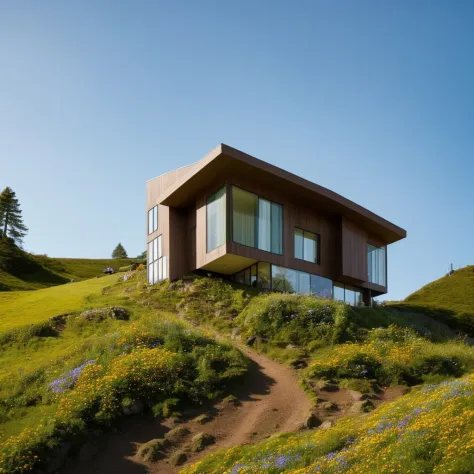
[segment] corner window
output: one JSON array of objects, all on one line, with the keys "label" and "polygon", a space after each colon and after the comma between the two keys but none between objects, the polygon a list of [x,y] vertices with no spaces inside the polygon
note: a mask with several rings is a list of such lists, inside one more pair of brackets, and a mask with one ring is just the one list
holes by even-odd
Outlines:
[{"label": "corner window", "polygon": [[368,244],[367,249],[368,278],[368,281],[381,286],[386,287],[386,247],[378,247]]},{"label": "corner window", "polygon": [[158,229],[158,206],[155,206],[149,210],[148,213],[148,234],[150,234],[154,232]]},{"label": "corner window", "polygon": [[150,284],[154,284],[168,277],[167,272],[167,260],[166,256],[163,256],[162,247],[162,235],[159,236],[148,243],[147,260],[148,282]]},{"label": "corner window", "polygon": [[318,253],[318,249],[319,235],[314,233],[297,228],[295,228],[294,233],[294,238],[295,258],[307,261],[313,263],[319,263]]},{"label": "corner window", "polygon": [[283,209],[281,205],[262,198],[253,193],[245,191],[233,185],[232,190],[232,211],[233,215],[232,236],[234,242],[250,247],[281,255],[283,254],[283,239],[282,235],[283,223]]},{"label": "corner window", "polygon": [[363,298],[362,291],[359,289],[350,285],[334,282],[333,293],[334,295],[334,299],[344,302],[352,306],[363,306]]},{"label": "corner window", "polygon": [[226,188],[224,187],[212,195],[208,197],[206,205],[206,217],[207,253],[224,244],[226,240]]}]

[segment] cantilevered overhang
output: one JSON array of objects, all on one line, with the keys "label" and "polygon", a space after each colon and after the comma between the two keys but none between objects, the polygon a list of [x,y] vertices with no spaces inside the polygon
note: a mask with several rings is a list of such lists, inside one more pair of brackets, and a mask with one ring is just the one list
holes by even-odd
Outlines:
[{"label": "cantilevered overhang", "polygon": [[291,196],[292,200],[335,216],[344,216],[374,234],[379,236],[388,244],[398,241],[406,237],[406,231],[372,212],[332,191],[224,144],[220,144],[196,164],[191,171],[168,188],[159,198],[159,203],[170,207],[188,207],[195,199],[203,189],[218,180],[231,180],[239,176],[250,176],[263,186],[267,186],[279,190],[284,196]]}]

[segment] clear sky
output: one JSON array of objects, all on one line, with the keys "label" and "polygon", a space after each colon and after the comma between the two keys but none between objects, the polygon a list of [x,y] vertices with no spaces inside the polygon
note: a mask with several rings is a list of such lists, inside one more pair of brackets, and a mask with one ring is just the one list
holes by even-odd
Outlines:
[{"label": "clear sky", "polygon": [[198,160],[221,141],[336,191],[408,230],[408,238],[389,247],[389,299],[401,299],[422,285],[445,274],[451,262],[456,266],[474,264],[474,1],[243,1],[24,1],[0,1],[0,189],[8,185],[17,192],[29,230],[24,248],[57,257],[108,257],[119,240],[133,257],[145,248],[145,180]]}]

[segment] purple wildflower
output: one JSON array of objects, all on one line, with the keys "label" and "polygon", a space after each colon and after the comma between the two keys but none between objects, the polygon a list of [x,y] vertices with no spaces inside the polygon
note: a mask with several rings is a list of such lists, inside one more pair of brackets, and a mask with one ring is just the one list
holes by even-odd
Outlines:
[{"label": "purple wildflower", "polygon": [[76,382],[83,369],[88,365],[93,364],[97,361],[95,360],[89,360],[69,372],[64,376],[57,379],[50,383],[48,388],[55,393],[61,393],[71,388]]}]

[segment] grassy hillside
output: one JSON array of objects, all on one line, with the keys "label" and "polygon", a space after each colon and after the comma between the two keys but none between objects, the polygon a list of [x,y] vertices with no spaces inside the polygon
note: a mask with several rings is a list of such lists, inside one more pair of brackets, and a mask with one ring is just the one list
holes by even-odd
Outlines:
[{"label": "grassy hillside", "polygon": [[8,240],[0,239],[0,291],[33,290],[68,283],[71,279],[76,281],[102,275],[103,268],[110,267],[117,269],[130,263],[131,259],[75,259],[61,258],[57,259],[39,255],[33,255],[24,251]]},{"label": "grassy hillside", "polygon": [[37,324],[45,321],[51,317],[83,309],[91,308],[100,304],[100,296],[104,288],[116,282],[117,276],[111,275],[84,281],[65,284],[59,286],[32,291],[22,291],[0,292],[0,333],[21,327],[30,324]]},{"label": "grassy hillside", "polygon": [[86,259],[64,258],[53,258],[37,255],[34,258],[41,263],[46,268],[58,274],[66,277],[70,279],[78,280],[87,279],[102,275],[103,268],[111,267],[116,270],[120,267],[128,265],[134,260],[132,259]]},{"label": "grassy hillside", "polygon": [[25,252],[16,246],[9,240],[0,239],[0,291],[35,289],[64,283],[69,280],[63,275],[59,275],[50,269],[45,267],[33,256]]},{"label": "grassy hillside", "polygon": [[[252,447],[247,445],[218,453],[183,471],[189,473],[363,472],[367,473],[390,472],[473,472],[474,384],[474,350],[457,337],[457,322],[450,328],[451,319],[441,321],[407,307],[352,308],[342,303],[305,295],[262,293],[214,278],[193,276],[171,283],[167,281],[153,286],[147,285],[145,271],[134,271],[126,281],[116,275],[34,291],[0,293],[0,459],[0,472],[28,472],[40,459],[49,462],[60,442],[82,439],[98,428],[105,430],[123,416],[124,409],[139,400],[148,412],[168,414],[184,405],[218,397],[245,371],[244,357],[230,346],[213,341],[207,328],[243,341],[258,351],[299,368],[300,382],[314,402],[314,414],[323,419],[338,420],[332,428],[279,436]],[[383,402],[390,387],[409,394],[390,404]],[[356,392],[364,397],[359,407],[351,396],[338,406],[337,396]],[[121,320],[110,315],[108,308],[117,305],[125,309],[129,315]],[[48,318],[70,312],[75,313],[58,321]],[[82,313],[87,308],[99,308],[99,313]],[[336,396],[330,404],[326,390]]]},{"label": "grassy hillside", "polygon": [[[9,313],[2,315],[4,332],[0,336],[0,472],[21,473],[53,465],[58,462],[58,447],[66,445],[76,452],[84,440],[109,427],[123,416],[126,410],[149,411],[157,416],[172,413],[183,405],[201,404],[220,396],[246,371],[246,359],[229,345],[217,343],[201,331],[192,329],[173,315],[162,311],[158,319],[155,313],[129,296],[137,287],[144,288],[145,274],[137,271],[125,282],[115,275],[32,292],[3,293],[0,297],[14,298],[0,302],[1,308],[8,300]],[[60,320],[47,320],[48,316],[66,311],[77,312]],[[24,316],[20,328],[16,317],[25,313],[33,325],[25,326]],[[120,304],[120,318],[109,308]],[[92,306],[99,307],[93,312],[82,312]]]},{"label": "grassy hillside", "polygon": [[338,472],[367,474],[390,473],[443,473],[450,472],[467,474],[474,472],[474,374],[460,379],[422,387],[394,402],[383,405],[371,414],[344,419],[329,429],[320,429],[304,434],[284,434],[253,446],[237,447],[211,455],[195,465],[182,470],[182,474],[218,474],[291,473],[295,474],[318,473],[334,473]]},{"label": "grassy hillside", "polygon": [[402,303],[394,303],[391,306],[403,309],[410,309],[430,315],[441,321],[448,323],[453,327],[474,336],[474,266],[468,266],[456,271],[452,274],[441,278],[426,285],[419,290],[410,295]]}]

